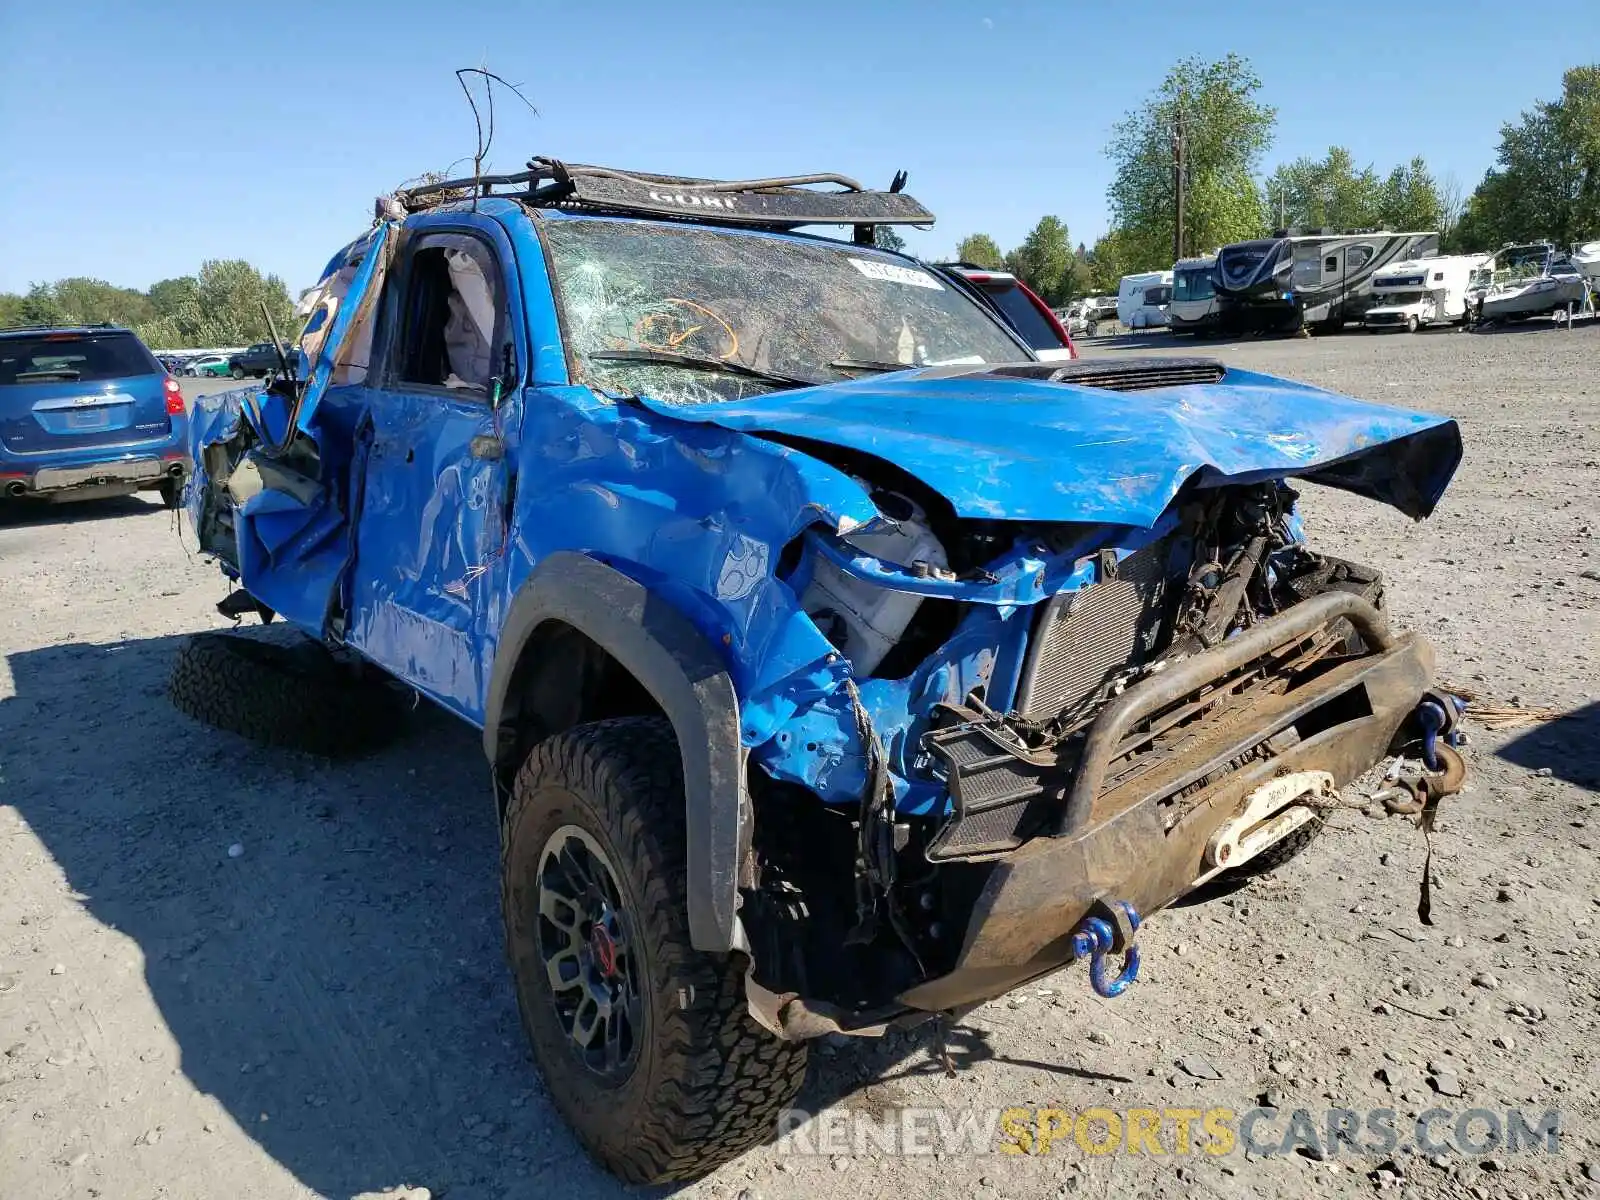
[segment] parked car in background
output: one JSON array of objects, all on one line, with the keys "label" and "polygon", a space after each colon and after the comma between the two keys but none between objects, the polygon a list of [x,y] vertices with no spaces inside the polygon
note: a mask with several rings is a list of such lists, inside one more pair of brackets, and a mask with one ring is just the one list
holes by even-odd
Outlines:
[{"label": "parked car in background", "polygon": [[1068,330],[1048,305],[1021,280],[1009,272],[988,269],[965,263],[944,263],[935,265],[941,273],[964,282],[1013,329],[1017,332],[1042,361],[1075,360],[1078,356]]},{"label": "parked car in background", "polygon": [[176,507],[189,466],[187,408],[177,383],[130,329],[105,325],[14,328],[0,331],[0,495],[8,499],[46,498],[53,499],[99,498],[145,490],[158,490],[166,504]]},{"label": "parked car in background", "polygon": [[1071,337],[1091,336],[1089,322],[1085,319],[1082,302],[1077,301],[1065,307],[1051,310]]},{"label": "parked car in background", "polygon": [[280,369],[279,349],[271,341],[257,343],[230,357],[228,364],[230,377],[237,379],[248,377],[264,377]]},{"label": "parked car in background", "polygon": [[1117,319],[1117,296],[1094,296],[1086,297],[1083,301],[1085,319],[1097,322],[1103,322]]},{"label": "parked car in background", "polygon": [[215,354],[196,356],[188,362],[184,370],[185,375],[207,377],[226,377],[230,375],[230,362],[226,356]]},{"label": "parked car in background", "polygon": [[[219,632],[189,641],[177,656],[170,693],[187,713],[268,742],[390,720],[301,679],[347,654],[480,729],[500,828],[504,930],[523,1023],[553,1103],[598,1161],[635,1184],[693,1178],[766,1141],[802,1083],[807,1041],[831,1033],[869,1037],[971,1008],[1079,959],[1102,997],[1135,982],[1140,921],[1223,872],[1281,867],[1316,835],[1341,789],[1395,752],[1438,771],[1415,784],[1432,803],[1462,783],[1445,738],[1458,710],[1431,690],[1432,650],[1385,619],[1381,571],[1313,551],[1297,513],[1300,480],[1342,488],[1420,519],[1433,511],[1462,457],[1456,423],[1190,357],[1038,362],[1015,328],[1059,325],[1014,278],[959,264],[938,270],[871,245],[876,226],[934,220],[901,186],[875,193],[840,175],[730,182],[649,176],[536,158],[518,175],[438,182],[381,199],[378,221],[328,262],[306,325],[304,377],[197,399],[188,510],[202,547],[236,583],[225,611],[276,616],[303,633],[301,652]],[[1177,1007],[1140,1016],[1185,1037],[1196,1013]],[[854,242],[798,234],[797,228],[854,226]]]}]

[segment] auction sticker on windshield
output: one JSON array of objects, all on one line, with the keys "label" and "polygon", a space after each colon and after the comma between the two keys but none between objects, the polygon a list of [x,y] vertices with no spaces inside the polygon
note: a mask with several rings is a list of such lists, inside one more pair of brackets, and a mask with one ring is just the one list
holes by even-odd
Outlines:
[{"label": "auction sticker on windshield", "polygon": [[873,260],[866,260],[852,257],[848,261],[860,272],[869,278],[943,291],[943,285],[930,274],[911,268]]}]

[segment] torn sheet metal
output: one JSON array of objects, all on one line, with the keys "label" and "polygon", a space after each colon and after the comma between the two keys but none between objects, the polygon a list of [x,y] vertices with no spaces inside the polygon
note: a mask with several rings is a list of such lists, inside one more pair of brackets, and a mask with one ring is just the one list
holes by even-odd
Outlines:
[{"label": "torn sheet metal", "polygon": [[1363,402],[1303,384],[1231,369],[1220,384],[1121,392],[988,374],[941,377],[936,373],[909,372],[724,403],[668,406],[644,397],[641,403],[664,416],[757,434],[774,433],[869,452],[934,486],[964,516],[1019,520],[1101,522],[1148,528],[1192,476],[1217,484],[1296,476],[1368,496],[1419,519],[1430,514],[1461,461],[1458,425],[1447,418]]}]

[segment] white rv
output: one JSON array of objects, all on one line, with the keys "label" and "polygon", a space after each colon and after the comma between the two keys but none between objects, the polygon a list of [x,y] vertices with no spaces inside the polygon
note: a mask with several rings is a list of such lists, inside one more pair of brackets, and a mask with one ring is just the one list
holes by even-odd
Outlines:
[{"label": "white rv", "polygon": [[1489,256],[1478,254],[1428,257],[1395,263],[1376,273],[1371,280],[1372,303],[1364,314],[1362,324],[1367,330],[1402,329],[1412,332],[1431,324],[1465,321],[1467,311],[1467,294],[1476,271],[1485,265]]},{"label": "white rv", "polygon": [[1118,320],[1125,327],[1133,330],[1166,326],[1167,321],[1166,308],[1171,299],[1173,272],[1168,270],[1123,276],[1120,282],[1117,304]]},{"label": "white rv", "polygon": [[1182,260],[1174,265],[1172,274],[1173,280],[1171,296],[1167,309],[1167,323],[1174,334],[1188,332],[1198,336],[1213,332],[1217,326],[1219,309],[1214,285],[1215,255]]}]

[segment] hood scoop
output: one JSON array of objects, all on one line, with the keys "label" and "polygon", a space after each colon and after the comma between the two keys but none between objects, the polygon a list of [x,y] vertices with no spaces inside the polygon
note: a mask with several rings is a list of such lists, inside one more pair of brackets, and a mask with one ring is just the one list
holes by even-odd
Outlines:
[{"label": "hood scoop", "polygon": [[1215,360],[1197,357],[1165,357],[1116,362],[1078,360],[1064,364],[1043,362],[1014,364],[995,367],[981,373],[989,376],[1032,379],[1121,392],[1137,391],[1197,384],[1210,385],[1220,383],[1228,373],[1223,364]]}]

